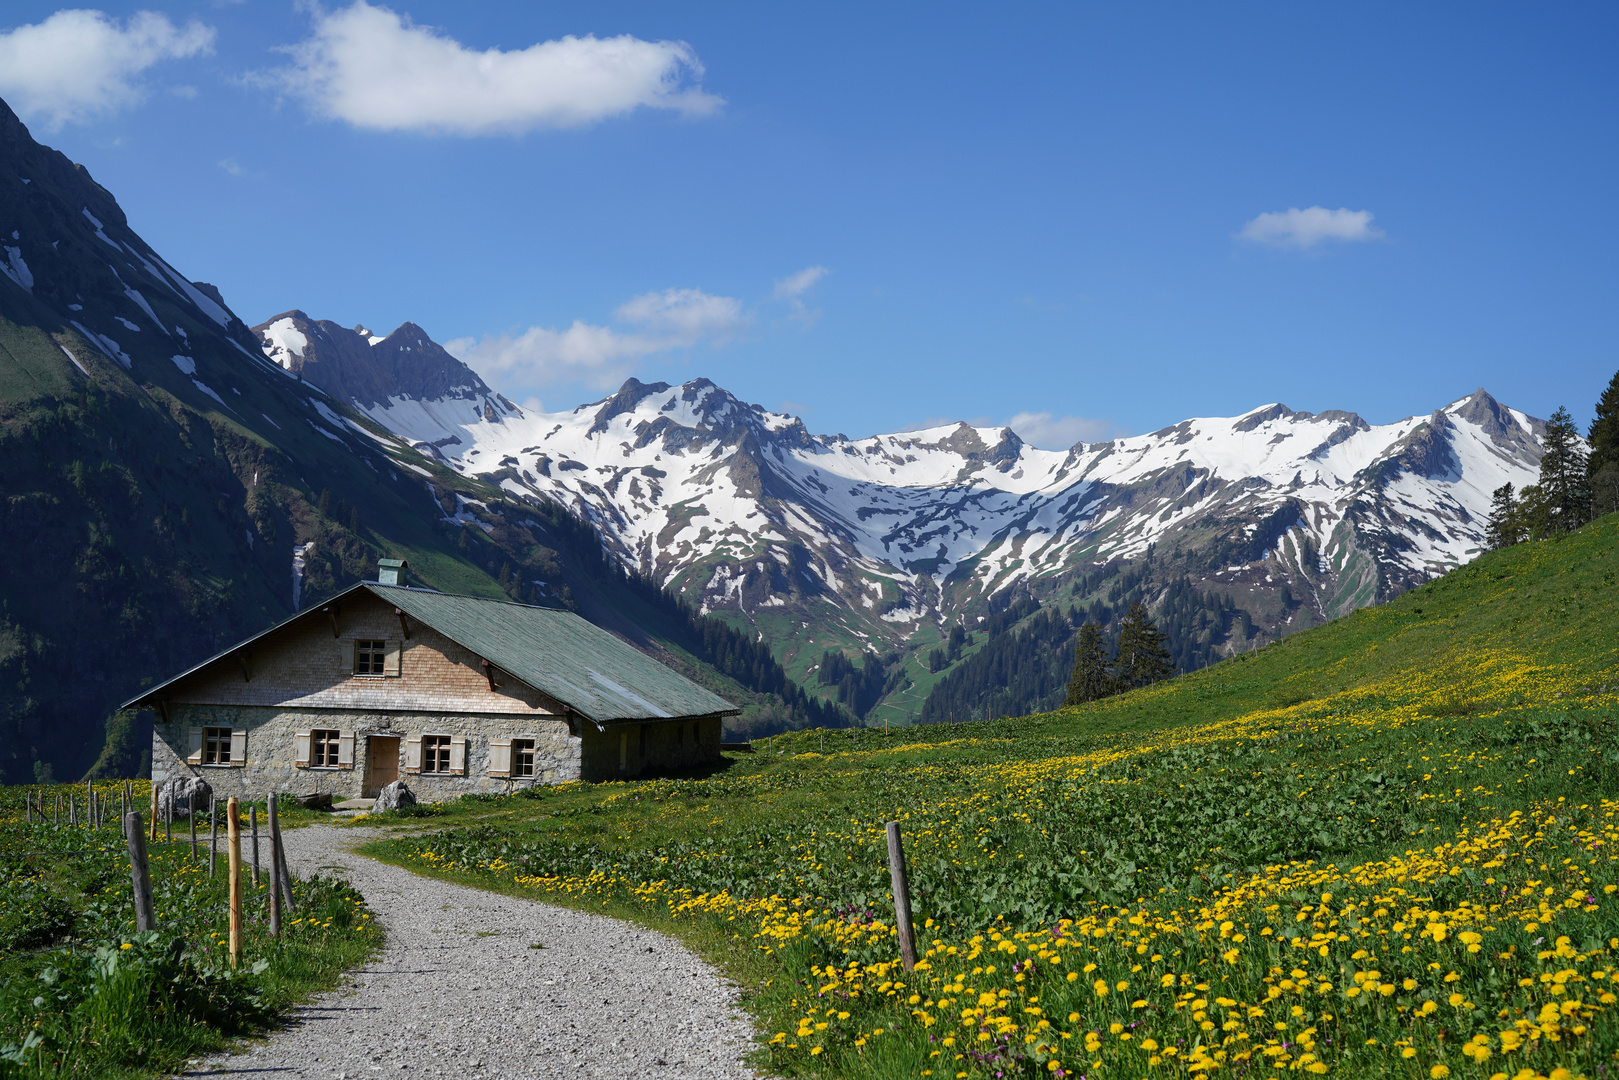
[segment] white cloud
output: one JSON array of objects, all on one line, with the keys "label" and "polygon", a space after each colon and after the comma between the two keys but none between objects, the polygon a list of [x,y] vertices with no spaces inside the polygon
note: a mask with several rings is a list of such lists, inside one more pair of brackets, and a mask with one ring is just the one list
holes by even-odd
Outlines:
[{"label": "white cloud", "polygon": [[43,21],[0,32],[0,94],[25,118],[41,118],[49,130],[59,130],[65,123],[90,121],[136,103],[145,96],[137,77],[161,61],[211,53],[216,31],[194,20],[179,28],[165,15],[147,11],[138,12],[122,24],[99,10],[60,10]]},{"label": "white cloud", "polygon": [[1319,205],[1305,209],[1291,208],[1285,211],[1263,213],[1246,223],[1238,235],[1240,239],[1271,246],[1309,249],[1325,241],[1366,242],[1385,238],[1387,234],[1372,225],[1373,215],[1370,211],[1352,211],[1345,208],[1329,210]]},{"label": "white cloud", "polygon": [[746,321],[741,302],[733,298],[706,294],[696,289],[670,289],[637,296],[620,307],[615,314],[619,320],[671,335],[681,344],[691,345],[701,338],[723,339],[741,327]]},{"label": "white cloud", "polygon": [[1122,436],[1124,432],[1110,420],[1070,416],[1057,417],[1048,412],[1022,412],[1013,416],[1005,426],[1011,427],[1026,443],[1045,449],[1068,449],[1076,443],[1102,441]]},{"label": "white cloud", "polygon": [[315,114],[370,129],[475,136],[587,125],[646,106],[700,115],[715,111],[723,102],[699,87],[703,67],[689,44],[667,41],[649,42],[626,35],[610,38],[568,36],[517,50],[473,50],[432,28],[419,26],[389,9],[359,0],[344,10],[317,14],[311,38],[286,50],[293,57],[292,67],[256,77],[304,99]]},{"label": "white cloud", "polygon": [[506,376],[525,388],[580,381],[597,390],[613,388],[630,374],[635,362],[654,354],[690,347],[700,342],[721,343],[747,323],[740,300],[708,294],[696,289],[672,289],[639,295],[622,305],[615,314],[618,320],[644,329],[632,333],[576,320],[564,330],[533,326],[520,334],[485,335],[482,339],[462,338],[446,343],[446,349],[492,380]]}]

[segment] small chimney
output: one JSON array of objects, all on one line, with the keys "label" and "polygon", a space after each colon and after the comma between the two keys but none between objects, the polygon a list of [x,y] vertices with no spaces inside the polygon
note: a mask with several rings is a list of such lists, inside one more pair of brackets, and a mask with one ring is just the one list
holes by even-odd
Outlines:
[{"label": "small chimney", "polygon": [[379,572],[378,583],[384,585],[400,585],[401,571],[408,570],[408,564],[405,560],[391,559],[380,559],[379,564]]}]

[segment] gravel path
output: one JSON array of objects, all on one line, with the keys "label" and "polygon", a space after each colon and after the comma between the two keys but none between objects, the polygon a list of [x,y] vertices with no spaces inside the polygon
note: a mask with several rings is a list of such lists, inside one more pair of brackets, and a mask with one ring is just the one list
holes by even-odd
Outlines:
[{"label": "gravel path", "polygon": [[356,855],[349,849],[381,835],[381,831],[313,826],[283,834],[294,874],[337,871],[359,889],[389,935],[385,952],[336,990],[297,1010],[289,1026],[239,1053],[200,1060],[185,1075],[237,1075],[270,1080],[437,1076],[480,1077],[754,1077],[739,1058],[752,1046],[752,1026],[736,1004],[737,990],[672,938],[620,921],[426,878]]}]

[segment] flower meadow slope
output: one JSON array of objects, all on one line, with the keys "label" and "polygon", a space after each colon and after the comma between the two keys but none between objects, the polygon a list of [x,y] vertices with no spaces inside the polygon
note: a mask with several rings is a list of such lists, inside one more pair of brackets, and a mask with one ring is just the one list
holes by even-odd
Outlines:
[{"label": "flower meadow slope", "polygon": [[[1609,519],[1569,538],[1492,555],[1426,588],[1238,661],[1085,710],[982,724],[877,732],[800,733],[711,776],[555,789],[446,809],[468,826],[390,842],[385,851],[407,864],[569,904],[604,908],[687,933],[750,985],[770,1067],[784,1074],[951,1077],[1334,1076],[1602,1077],[1619,1065],[1619,865],[1619,655],[1611,636],[1618,525]],[[924,959],[912,973],[899,966],[882,833],[887,819],[902,822]]]}]

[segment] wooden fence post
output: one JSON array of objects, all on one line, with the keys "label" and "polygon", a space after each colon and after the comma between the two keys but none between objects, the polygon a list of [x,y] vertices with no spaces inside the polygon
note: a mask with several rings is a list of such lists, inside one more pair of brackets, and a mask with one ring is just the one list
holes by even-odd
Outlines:
[{"label": "wooden fence post", "polygon": [[237,797],[229,797],[227,805],[227,850],[229,875],[229,950],[230,964],[233,969],[238,966],[241,948],[241,855],[240,832],[238,819],[239,805]]},{"label": "wooden fence post", "polygon": [[[210,809],[210,844],[209,879],[213,880],[215,876],[215,866],[217,858],[218,822],[218,808],[217,801],[211,798]],[[196,811],[193,805],[192,810],[193,819]]]},{"label": "wooden fence post", "polygon": [[123,827],[131,861],[131,868],[137,929],[141,931],[156,930],[156,923],[153,908],[143,823],[138,812],[130,812],[123,820]]},{"label": "wooden fence post", "polygon": [[77,826],[77,804],[74,792],[70,790],[67,794],[68,820],[69,827]]},{"label": "wooden fence post", "polygon": [[157,837],[159,800],[158,795],[158,783],[154,780],[150,786],[150,802],[151,824],[150,840],[155,844]]},{"label": "wooden fence post", "polygon": [[198,851],[197,844],[196,821],[196,809],[193,805],[188,816],[190,843],[190,855],[193,860],[197,859]]},{"label": "wooden fence post", "polygon": [[256,814],[256,807],[251,807],[249,816],[251,835],[251,876],[253,888],[257,890],[259,883],[259,835]]},{"label": "wooden fence post", "polygon": [[293,914],[297,914],[297,905],[293,895],[291,873],[279,828],[273,842],[279,854],[280,864],[281,887],[283,892],[284,905],[287,912]]},{"label": "wooden fence post", "polygon": [[281,868],[279,846],[275,841],[278,833],[278,816],[275,796],[273,792],[269,796],[267,811],[267,826],[270,836],[270,874],[269,907],[270,937],[279,939],[281,928],[281,908],[279,882]]},{"label": "wooden fence post", "polygon": [[907,871],[898,822],[890,821],[886,826],[889,861],[896,916],[896,923],[903,965],[907,972],[913,971],[916,963],[916,950],[913,931]]}]

